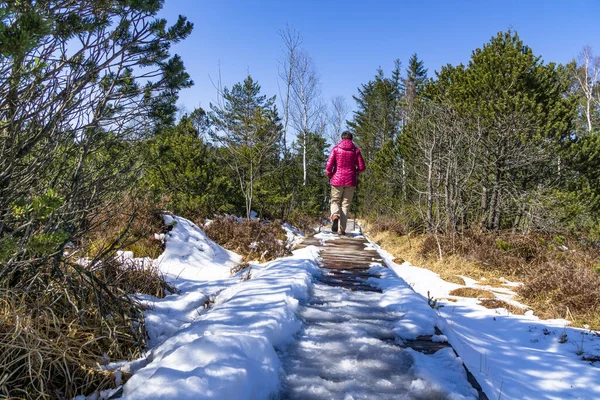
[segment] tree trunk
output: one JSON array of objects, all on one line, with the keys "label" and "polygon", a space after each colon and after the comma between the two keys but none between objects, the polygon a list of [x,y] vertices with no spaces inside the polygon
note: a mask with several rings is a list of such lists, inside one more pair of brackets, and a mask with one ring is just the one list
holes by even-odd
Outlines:
[{"label": "tree trunk", "polygon": [[433,217],[432,213],[433,197],[433,156],[432,152],[430,152],[428,166],[427,194],[427,219],[428,231],[433,234]]}]

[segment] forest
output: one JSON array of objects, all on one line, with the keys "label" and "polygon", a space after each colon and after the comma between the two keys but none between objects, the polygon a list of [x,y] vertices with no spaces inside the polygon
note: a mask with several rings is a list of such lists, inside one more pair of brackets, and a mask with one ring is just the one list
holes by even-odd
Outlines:
[{"label": "forest", "polygon": [[[446,261],[459,256],[491,275],[515,276],[525,283],[520,294],[553,317],[570,313],[576,322],[600,327],[600,257],[597,246],[600,241],[600,60],[589,46],[573,50],[573,61],[565,65],[543,60],[512,30],[491,34],[489,41],[474,49],[467,64],[448,65],[431,72],[417,54],[399,56],[392,71],[374,70],[372,79],[358,87],[352,102],[339,96],[328,103],[321,97],[319,74],[297,31],[289,27],[279,32],[283,50],[278,63],[282,95],[262,92],[260,83],[249,74],[230,87],[218,85],[219,101],[187,113],[177,109],[178,92],[193,85],[180,56],[171,53],[171,46],[189,37],[194,25],[182,16],[172,26],[156,16],[163,2],[154,0],[0,2],[0,332],[1,368],[22,368],[24,378],[36,384],[25,389],[16,382],[0,382],[14,396],[49,397],[53,386],[76,390],[102,382],[102,372],[89,372],[102,353],[121,360],[138,356],[145,343],[143,308],[131,293],[166,294],[170,289],[157,272],[128,268],[118,261],[117,250],[128,249],[140,257],[156,258],[162,249],[152,234],[162,231],[161,213],[166,211],[199,222],[213,218],[223,226],[210,228],[225,242],[241,236],[252,242],[263,234],[266,248],[278,237],[266,227],[288,222],[308,232],[328,218],[329,183],[324,171],[329,151],[344,129],[351,131],[368,167],[360,178],[352,215],[390,246],[403,237],[421,258],[451,272]],[[247,236],[239,233],[226,216],[246,218]],[[41,360],[31,369],[24,360],[32,357]]]}]

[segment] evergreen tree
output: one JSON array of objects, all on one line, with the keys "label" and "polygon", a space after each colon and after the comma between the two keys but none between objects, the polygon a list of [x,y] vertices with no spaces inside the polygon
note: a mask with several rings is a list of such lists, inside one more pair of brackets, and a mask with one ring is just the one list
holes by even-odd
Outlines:
[{"label": "evergreen tree", "polygon": [[145,175],[145,182],[157,197],[167,196],[169,209],[179,215],[208,217],[218,213],[231,213],[243,209],[243,200],[239,192],[235,190],[230,177],[219,163],[215,149],[198,136],[198,132],[191,118],[184,114],[177,126],[164,128],[155,135],[147,144],[147,171]]},{"label": "evergreen tree", "polygon": [[[13,305],[27,325],[28,336],[37,338],[37,349],[22,347],[22,353],[2,379],[2,395],[12,398],[73,398],[80,394],[90,394],[105,384],[89,367],[102,357],[121,358],[137,354],[146,342],[143,307],[123,284],[123,266],[115,258],[116,250],[129,244],[131,227],[140,210],[132,208],[137,201],[141,164],[139,142],[162,125],[172,122],[178,90],[192,85],[179,57],[170,54],[170,46],[191,34],[192,26],[183,16],[172,26],[158,16],[163,0],[89,0],[2,1],[0,11],[0,176],[0,302]],[[88,245],[92,231],[105,233],[105,243]],[[40,360],[40,347],[48,354],[65,355],[59,360]],[[94,337],[78,355],[69,349],[81,348],[79,337]],[[115,237],[105,231],[108,226],[120,231]],[[66,254],[67,244],[75,248]],[[0,346],[9,346],[4,338]]]},{"label": "evergreen tree", "polygon": [[[19,243],[2,262],[1,278],[16,272],[20,277],[29,266],[33,272],[50,257],[57,266],[62,260],[62,248],[68,241],[78,241],[90,228],[91,222],[109,202],[120,201],[121,194],[136,184],[140,159],[134,153],[134,143],[157,126],[172,121],[177,91],[192,84],[179,57],[169,55],[170,46],[191,34],[192,26],[183,16],[170,28],[165,20],[156,18],[163,1],[98,1],[85,0],[77,2],[46,1],[40,2],[7,2],[0,11],[0,68],[5,74],[0,84],[0,129],[0,246],[3,241]],[[26,212],[15,214],[16,204],[31,204],[34,199],[50,192],[62,199],[51,218],[36,218],[34,214]],[[31,238],[55,235],[45,253],[32,256],[27,248]],[[72,51],[75,37],[78,51]],[[158,77],[148,81],[149,76]]]},{"label": "evergreen tree", "polygon": [[393,143],[399,134],[402,115],[400,111],[400,105],[402,100],[400,74],[400,63],[396,61],[396,66],[391,79],[385,77],[382,70],[378,69],[375,79],[361,86],[358,90],[358,95],[354,97],[358,107],[354,114],[353,120],[347,123],[353,133],[356,143],[360,147],[367,166],[367,169],[362,180],[361,189],[357,195],[357,202],[364,208],[375,212],[381,210],[375,204],[386,196],[380,191],[384,190],[385,183],[376,181],[373,174],[375,170],[385,171],[386,166],[381,164],[382,158],[378,156],[379,152]]},{"label": "evergreen tree", "polygon": [[273,172],[280,153],[277,145],[280,141],[282,133],[282,128],[275,104],[275,97],[268,98],[264,95],[260,95],[260,85],[249,76],[241,83],[235,84],[231,90],[225,88],[223,92],[223,107],[211,104],[211,117],[212,127],[210,131],[210,137],[224,149],[224,160],[233,172],[244,197],[246,216],[250,218],[252,207],[256,194],[257,185],[260,179]]},{"label": "evergreen tree", "polygon": [[427,70],[424,66],[424,62],[418,59],[417,54],[414,53],[409,60],[406,72],[406,77],[402,79],[402,90],[405,102],[409,110],[413,107],[414,103],[419,97],[424,90],[427,79]]},{"label": "evergreen tree", "polygon": [[[531,215],[532,195],[539,201],[539,195],[559,186],[561,178],[558,153],[569,142],[574,108],[573,100],[565,96],[568,88],[562,76],[561,68],[552,63],[544,65],[529,47],[525,46],[517,34],[510,32],[501,32],[481,48],[474,51],[468,66],[446,66],[441,69],[435,84],[426,89],[433,101],[443,107],[444,115],[434,111],[440,135],[431,137],[437,142],[455,143],[454,136],[470,135],[469,150],[475,154],[473,173],[473,183],[478,186],[480,203],[470,212],[478,215],[483,226],[494,230],[531,223],[525,216]],[[467,124],[460,124],[460,130],[451,128],[464,117],[471,121]]]},{"label": "evergreen tree", "polygon": [[359,95],[353,97],[357,104],[358,108],[354,113],[353,120],[348,123],[355,136],[355,140],[359,144],[367,162],[371,162],[375,157],[377,151],[381,149],[386,142],[394,139],[398,132],[400,117],[397,112],[397,106],[400,95],[398,88],[398,82],[385,77],[382,69],[378,69],[375,79],[363,85],[358,89]]}]

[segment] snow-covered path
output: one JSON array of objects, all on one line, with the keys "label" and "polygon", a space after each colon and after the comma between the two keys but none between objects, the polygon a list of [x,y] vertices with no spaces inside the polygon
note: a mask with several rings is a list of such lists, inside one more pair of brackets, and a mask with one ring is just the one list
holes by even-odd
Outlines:
[{"label": "snow-covered path", "polygon": [[315,284],[310,301],[299,308],[299,314],[305,325],[297,342],[292,345],[284,355],[283,362],[285,373],[282,398],[297,399],[402,398],[410,398],[411,383],[416,379],[410,371],[414,357],[395,343],[396,335],[393,330],[393,322],[402,316],[399,312],[383,310],[379,304],[382,295],[373,292],[351,291],[347,289],[320,284]]},{"label": "snow-covered path", "polygon": [[[282,382],[281,399],[442,399],[477,399],[477,392],[467,383],[465,371],[451,348],[445,348],[432,355],[425,355],[403,346],[403,340],[397,334],[411,332],[401,327],[414,325],[415,321],[407,310],[401,307],[390,306],[389,302],[394,293],[390,293],[383,284],[382,291],[368,284],[376,285],[381,284],[381,275],[389,275],[389,271],[383,271],[381,267],[373,267],[378,261],[373,250],[365,248],[366,241],[363,237],[347,238],[327,243],[332,237],[321,235],[322,260],[321,264],[327,266],[320,278],[313,286],[309,298],[298,307],[297,313],[304,325],[296,340],[280,353],[284,372]],[[406,286],[396,280],[395,286]],[[422,301],[409,295],[412,301]],[[442,376],[432,371],[443,371]]]}]

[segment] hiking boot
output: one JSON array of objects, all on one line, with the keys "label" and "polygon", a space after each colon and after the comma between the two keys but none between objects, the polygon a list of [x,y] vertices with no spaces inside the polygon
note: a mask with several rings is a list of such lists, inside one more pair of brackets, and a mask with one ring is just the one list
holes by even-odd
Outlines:
[{"label": "hiking boot", "polygon": [[333,233],[337,233],[338,231],[338,225],[339,217],[338,215],[334,215],[331,217],[332,221],[332,231]]}]

